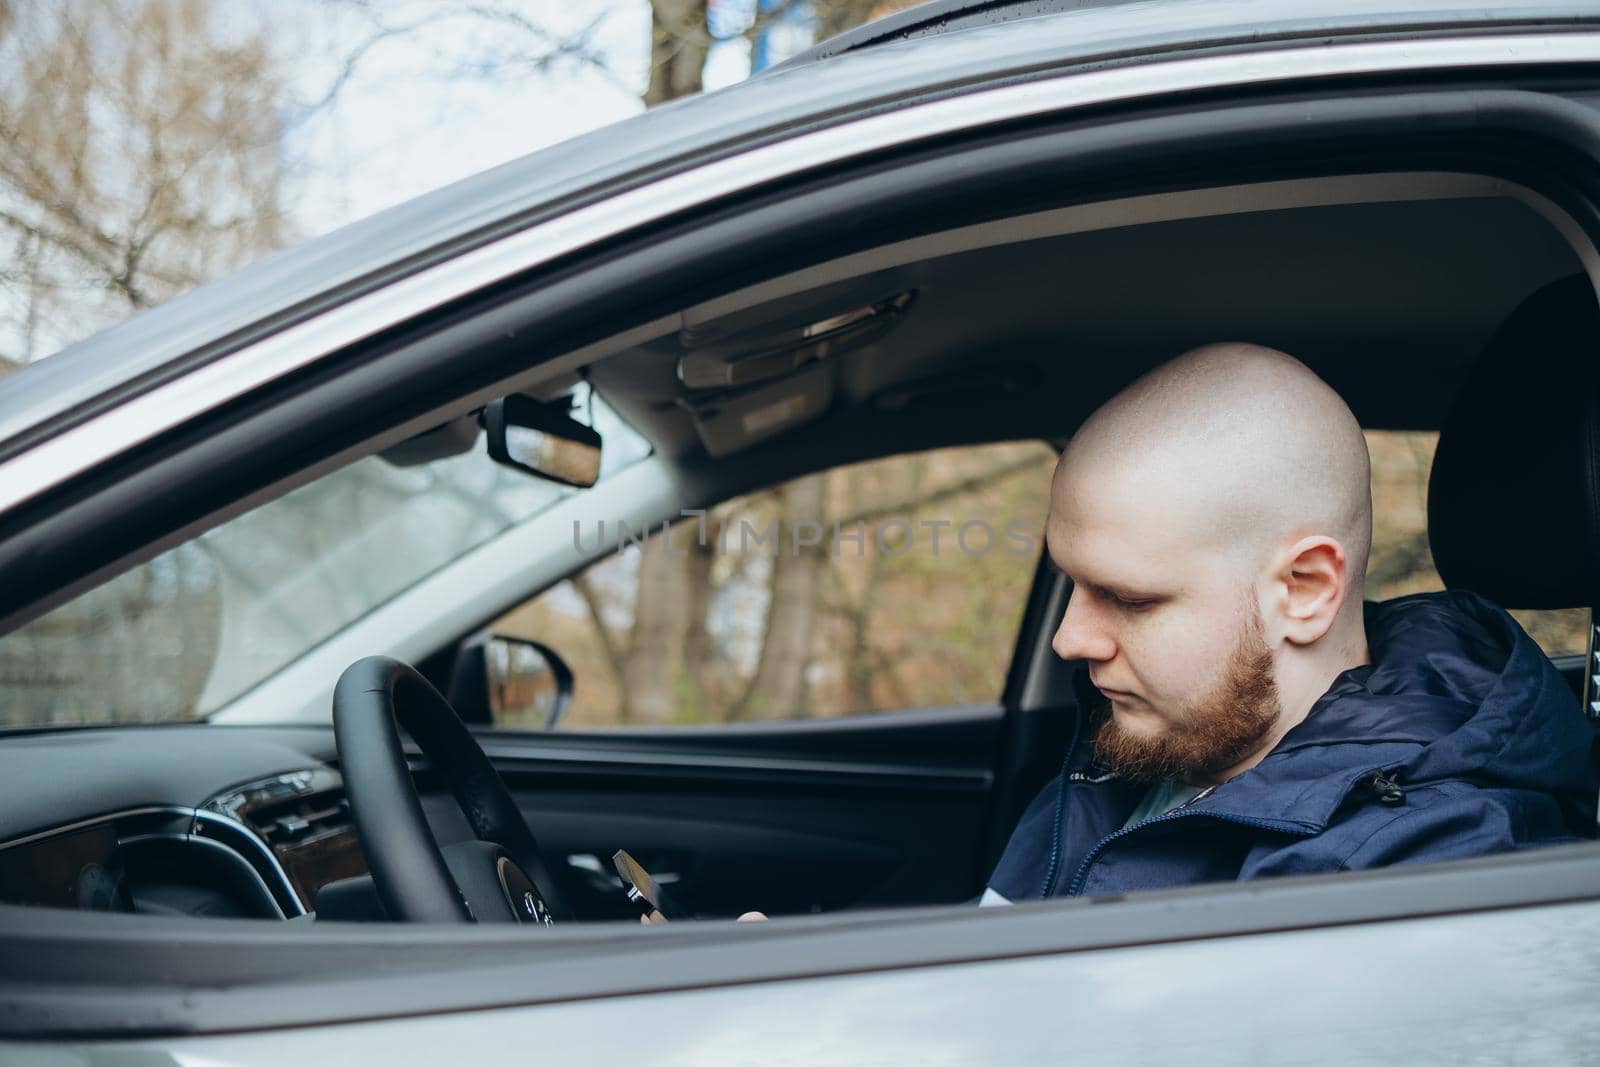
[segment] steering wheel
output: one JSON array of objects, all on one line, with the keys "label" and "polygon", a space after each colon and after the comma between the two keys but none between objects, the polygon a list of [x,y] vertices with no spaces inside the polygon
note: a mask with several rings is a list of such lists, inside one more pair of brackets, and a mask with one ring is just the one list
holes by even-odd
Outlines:
[{"label": "steering wheel", "polygon": [[[530,922],[546,925],[569,915],[535,838],[498,773],[468,729],[437,690],[410,665],[376,655],[357,661],[341,675],[332,698],[335,735],[345,787],[361,846],[380,900],[392,919],[421,922]],[[477,839],[439,848],[427,824],[400,741],[399,728],[403,727],[447,783]]]}]

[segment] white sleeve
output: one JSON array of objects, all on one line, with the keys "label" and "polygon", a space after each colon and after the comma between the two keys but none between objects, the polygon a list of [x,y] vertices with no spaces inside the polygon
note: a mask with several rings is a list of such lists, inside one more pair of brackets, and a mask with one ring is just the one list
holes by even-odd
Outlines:
[{"label": "white sleeve", "polygon": [[983,907],[1005,905],[1011,904],[1012,902],[991,888],[986,888],[978,903],[978,907]]}]

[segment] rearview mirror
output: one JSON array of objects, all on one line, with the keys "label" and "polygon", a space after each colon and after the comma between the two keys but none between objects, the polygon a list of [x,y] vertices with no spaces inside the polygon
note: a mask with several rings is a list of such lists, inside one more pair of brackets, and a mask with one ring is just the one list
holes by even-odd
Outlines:
[{"label": "rearview mirror", "polygon": [[464,642],[458,652],[450,684],[449,703],[465,722],[553,730],[570,704],[574,687],[573,672],[555,651],[540,643],[524,639],[480,632]]},{"label": "rearview mirror", "polygon": [[523,395],[514,394],[486,405],[483,417],[489,455],[495,461],[533,475],[580,488],[592,487],[599,478],[602,440],[597,431],[576,421],[568,413],[569,401],[564,398],[548,404]]}]

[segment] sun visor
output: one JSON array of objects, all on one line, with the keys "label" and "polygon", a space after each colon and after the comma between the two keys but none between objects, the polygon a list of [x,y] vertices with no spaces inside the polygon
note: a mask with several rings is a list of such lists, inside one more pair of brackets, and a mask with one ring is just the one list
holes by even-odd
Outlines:
[{"label": "sun visor", "polygon": [[827,410],[833,399],[837,364],[831,362],[820,362],[777,381],[734,393],[723,393],[703,403],[688,406],[701,442],[711,457],[719,458],[747,448],[817,418]]}]

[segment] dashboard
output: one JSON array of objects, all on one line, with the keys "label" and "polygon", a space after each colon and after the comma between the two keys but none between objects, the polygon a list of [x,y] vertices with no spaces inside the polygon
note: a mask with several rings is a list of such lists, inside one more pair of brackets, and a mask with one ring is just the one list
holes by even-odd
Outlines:
[{"label": "dashboard", "polygon": [[332,729],[226,727],[193,725],[79,730],[7,738],[0,746],[0,778],[6,803],[0,806],[0,903],[91,910],[284,919],[309,913],[323,885],[367,873],[334,757]]},{"label": "dashboard", "polygon": [[265,843],[302,911],[312,910],[317,892],[327,883],[367,873],[340,775],[329,767],[322,766],[283,773],[243,785],[206,801],[197,813],[196,831],[202,838],[235,832],[239,826],[253,832],[258,842]]}]

